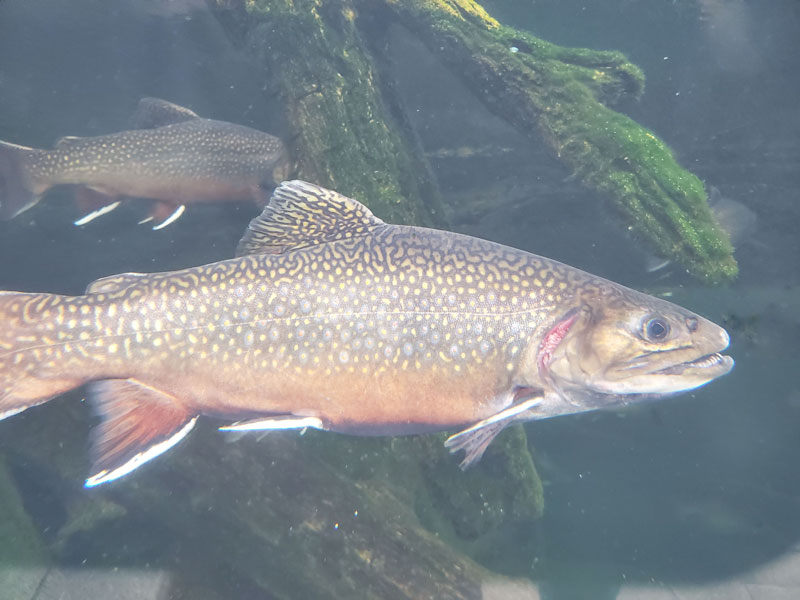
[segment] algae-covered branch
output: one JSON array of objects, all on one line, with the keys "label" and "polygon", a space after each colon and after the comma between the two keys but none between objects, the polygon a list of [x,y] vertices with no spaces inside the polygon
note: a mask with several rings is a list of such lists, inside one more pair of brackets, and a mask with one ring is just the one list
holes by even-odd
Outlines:
[{"label": "algae-covered branch", "polygon": [[240,9],[239,22],[255,55],[265,64],[285,101],[300,175],[364,200],[386,220],[421,223],[441,222],[439,196],[389,78],[382,77],[384,31],[391,23],[402,23],[440,59],[488,109],[549,150],[572,171],[577,180],[607,198],[630,229],[659,254],[680,263],[693,275],[713,283],[730,280],[738,274],[731,243],[712,218],[701,181],[677,163],[668,147],[651,132],[612,108],[622,98],[640,96],[645,81],[641,71],[619,53],[560,47],[497,22],[474,0],[248,0]]}]

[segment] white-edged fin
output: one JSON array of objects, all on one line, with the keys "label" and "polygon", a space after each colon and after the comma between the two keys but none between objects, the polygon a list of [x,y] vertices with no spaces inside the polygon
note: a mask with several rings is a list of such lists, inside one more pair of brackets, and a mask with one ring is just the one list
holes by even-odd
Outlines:
[{"label": "white-edged fin", "polygon": [[135,455],[127,462],[112,470],[103,470],[86,479],[84,486],[88,488],[92,487],[118,479],[128,474],[146,462],[156,457],[170,449],[184,438],[194,426],[198,417],[193,417],[186,425],[171,437],[155,445],[151,446],[141,453]]},{"label": "white-edged fin", "polygon": [[156,231],[162,229],[168,226],[174,222],[181,217],[185,210],[185,205],[181,205],[175,209],[173,213],[164,220],[157,225],[153,226],[151,230]]},{"label": "white-edged fin", "polygon": [[655,255],[647,253],[644,257],[644,268],[647,273],[654,273],[665,268],[671,264],[671,260]]},{"label": "white-edged fin", "polygon": [[21,407],[13,408],[0,414],[0,420],[2,420],[10,417],[20,413],[30,407],[28,406],[23,406]]},{"label": "white-edged fin", "polygon": [[109,213],[118,207],[122,203],[119,201],[115,201],[89,213],[72,223],[76,226],[81,226],[85,225],[99,217]]},{"label": "white-edged fin", "polygon": [[92,475],[86,480],[86,486],[90,487],[119,478],[166,451],[183,439],[195,424],[197,415],[191,414],[183,402],[170,394],[134,379],[114,379],[89,383],[89,400],[102,420],[91,432]]},{"label": "white-edged fin", "polygon": [[254,431],[285,430],[292,429],[303,429],[309,427],[319,429],[324,429],[321,419],[314,417],[301,417],[290,415],[255,419],[251,420],[238,422],[218,428],[221,431],[231,431],[235,432]]},{"label": "white-edged fin", "polygon": [[465,455],[459,465],[463,470],[478,462],[491,442],[505,427],[518,420],[525,420],[524,413],[534,408],[543,401],[543,396],[539,395],[515,404],[479,422],[460,432],[449,437],[444,444],[452,454],[464,449]]}]

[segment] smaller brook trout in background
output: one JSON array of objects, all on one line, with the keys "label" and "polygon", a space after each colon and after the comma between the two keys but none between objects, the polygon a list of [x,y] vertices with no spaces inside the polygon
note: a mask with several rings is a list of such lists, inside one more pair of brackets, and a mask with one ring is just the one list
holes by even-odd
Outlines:
[{"label": "smaller brook trout in background", "polygon": [[279,138],[251,128],[227,122],[201,118],[189,109],[156,98],[142,98],[133,119],[135,129],[94,137],[65,137],[57,141],[53,150],[42,150],[0,142],[0,219],[9,220],[32,206],[52,187],[65,184],[74,185],[79,206],[86,214],[74,224],[83,225],[117,207],[123,199],[132,197],[150,199],[153,206],[146,221],[154,221],[154,229],[164,228],[181,216],[187,203],[249,200],[264,201],[263,188],[271,189],[288,176],[290,167],[287,150]]},{"label": "smaller brook trout in background", "polygon": [[235,422],[220,429],[234,431],[316,428],[359,435],[391,435],[460,430],[445,442],[452,451],[465,450],[462,467],[477,461],[493,438],[510,423],[622,405],[696,388],[730,371],[734,360],[720,354],[730,342],[726,330],[683,308],[545,258],[480,239],[449,232],[384,223],[357,201],[308,183],[293,180],[278,187],[261,215],[251,222],[234,259],[174,272],[112,276],[92,283],[82,297],[0,291],[0,418],[8,417],[88,382],[88,398],[102,419],[92,432],[93,464],[87,487],[123,476],[182,440],[202,414]]}]

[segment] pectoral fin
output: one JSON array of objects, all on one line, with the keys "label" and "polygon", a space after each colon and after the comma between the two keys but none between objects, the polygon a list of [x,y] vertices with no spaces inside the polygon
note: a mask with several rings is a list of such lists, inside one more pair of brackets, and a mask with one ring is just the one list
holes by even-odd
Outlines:
[{"label": "pectoral fin", "polygon": [[92,431],[91,457],[93,462],[90,476],[85,483],[85,487],[91,487],[120,478],[169,449],[185,437],[195,424],[197,416],[190,414],[183,402],[173,396],[134,379],[115,379],[90,383],[90,400],[102,420]]},{"label": "pectoral fin", "polygon": [[[526,395],[526,399],[518,401],[501,411],[448,438],[444,445],[453,453],[464,450],[465,454],[459,465],[463,470],[478,462],[493,439],[506,427],[514,422],[530,419],[531,415],[527,413],[541,403],[544,398],[540,393],[534,396]],[[517,390],[515,397],[522,395]]]}]

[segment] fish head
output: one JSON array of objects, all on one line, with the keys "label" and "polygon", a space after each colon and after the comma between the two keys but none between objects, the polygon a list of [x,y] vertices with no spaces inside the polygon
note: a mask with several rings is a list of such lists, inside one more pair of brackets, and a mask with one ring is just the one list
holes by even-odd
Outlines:
[{"label": "fish head", "polygon": [[578,304],[551,329],[539,345],[536,366],[543,377],[553,382],[556,389],[569,396],[610,403],[612,396],[628,402],[634,395],[661,396],[697,388],[730,371],[733,365],[733,358],[719,354],[729,345],[729,336],[723,328],[704,318],[672,303],[625,288],[580,298]]}]

